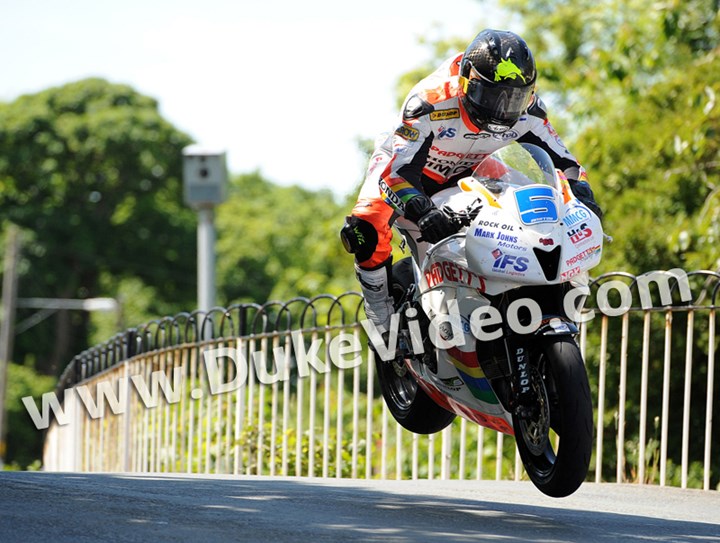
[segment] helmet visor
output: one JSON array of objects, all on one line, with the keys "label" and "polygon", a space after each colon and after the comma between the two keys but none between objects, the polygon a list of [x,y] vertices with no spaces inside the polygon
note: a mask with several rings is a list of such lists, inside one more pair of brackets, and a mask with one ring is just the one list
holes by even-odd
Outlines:
[{"label": "helmet visor", "polygon": [[532,85],[521,87],[513,87],[501,85],[484,85],[480,79],[472,79],[467,81],[466,97],[475,108],[490,120],[516,122],[529,105],[532,97],[533,89]]}]

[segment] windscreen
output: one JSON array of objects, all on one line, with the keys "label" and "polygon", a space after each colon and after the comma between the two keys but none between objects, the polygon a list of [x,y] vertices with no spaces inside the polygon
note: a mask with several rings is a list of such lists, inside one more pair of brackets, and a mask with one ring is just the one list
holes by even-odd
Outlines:
[{"label": "windscreen", "polygon": [[486,158],[474,169],[473,178],[487,186],[497,188],[506,185],[520,186],[534,184],[541,184],[555,187],[555,168],[547,152],[535,145],[524,143],[514,143],[496,151]]}]

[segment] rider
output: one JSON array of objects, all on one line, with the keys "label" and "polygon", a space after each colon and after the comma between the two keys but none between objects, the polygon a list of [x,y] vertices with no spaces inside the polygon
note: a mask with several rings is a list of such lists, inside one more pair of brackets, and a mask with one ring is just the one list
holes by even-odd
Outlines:
[{"label": "rider", "polygon": [[401,116],[393,132],[382,136],[377,142],[356,204],[341,231],[341,239],[347,251],[355,255],[355,270],[364,295],[366,314],[380,331],[388,331],[393,308],[389,290],[391,263],[391,227],[397,218],[404,217],[415,242],[435,243],[454,233],[456,229],[445,214],[434,205],[430,197],[441,190],[452,187],[488,155],[514,141],[533,143],[547,151],[556,167],[564,172],[576,197],[601,217],[601,212],[587,183],[584,169],[567,149],[548,120],[544,104],[535,93],[536,69],[532,54],[524,40],[512,32],[487,29],[480,32],[463,53],[447,60],[412,89],[404,103]]}]

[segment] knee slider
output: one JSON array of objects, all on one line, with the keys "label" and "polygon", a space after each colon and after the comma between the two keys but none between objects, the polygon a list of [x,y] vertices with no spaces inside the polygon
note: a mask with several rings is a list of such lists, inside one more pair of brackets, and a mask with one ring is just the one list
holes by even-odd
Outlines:
[{"label": "knee slider", "polygon": [[376,230],[371,223],[361,218],[354,216],[349,216],[341,230],[340,235],[343,245],[348,253],[353,254],[358,262],[362,262],[371,258],[377,247],[378,241],[378,235]]}]

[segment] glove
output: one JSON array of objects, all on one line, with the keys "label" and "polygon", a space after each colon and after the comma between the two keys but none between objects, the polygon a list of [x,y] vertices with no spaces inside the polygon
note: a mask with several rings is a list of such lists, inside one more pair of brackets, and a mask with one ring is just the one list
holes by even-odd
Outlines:
[{"label": "glove", "polygon": [[420,229],[422,235],[419,241],[425,241],[434,244],[457,232],[458,228],[449,218],[445,213],[435,207],[430,198],[424,195],[418,195],[409,200],[405,205],[405,217],[409,220],[416,223]]},{"label": "glove", "polygon": [[457,228],[441,210],[434,208],[420,219],[417,223],[423,236],[418,241],[425,241],[434,244],[457,232]]},{"label": "glove", "polygon": [[584,181],[579,181],[570,179],[569,184],[571,189],[576,198],[587,207],[602,220],[603,216],[603,213],[600,207],[595,200],[593,191],[588,183]]}]

